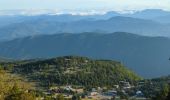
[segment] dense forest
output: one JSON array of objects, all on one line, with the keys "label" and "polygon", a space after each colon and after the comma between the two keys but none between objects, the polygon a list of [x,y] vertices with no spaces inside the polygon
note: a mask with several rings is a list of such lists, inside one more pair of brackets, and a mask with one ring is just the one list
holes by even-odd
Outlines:
[{"label": "dense forest", "polygon": [[140,89],[141,90],[142,90],[146,97],[147,96],[149,98],[151,98],[153,100],[170,100],[170,76],[164,76],[164,77],[149,79],[145,79],[145,85],[141,86]]},{"label": "dense forest", "polygon": [[52,59],[36,61],[23,61],[12,63],[5,63],[1,65],[5,66],[9,66],[4,68],[6,68],[14,73],[26,76],[27,77],[31,80],[37,81],[41,83],[40,85],[45,86],[50,86],[54,84],[60,85],[64,85],[68,84],[73,85],[77,85],[89,87],[106,86],[112,86],[119,83],[119,81],[123,80],[128,81],[132,83],[140,79],[142,79],[133,72],[129,70],[125,67],[119,62],[103,60],[92,60],[85,57],[84,57],[64,56],[66,57],[60,57]]}]

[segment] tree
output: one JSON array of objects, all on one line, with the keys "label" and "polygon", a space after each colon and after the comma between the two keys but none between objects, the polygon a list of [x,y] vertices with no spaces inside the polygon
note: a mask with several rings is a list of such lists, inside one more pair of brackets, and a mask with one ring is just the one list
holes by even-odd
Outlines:
[{"label": "tree", "polygon": [[170,82],[169,84],[169,88],[168,97],[167,95],[166,100],[170,100]]},{"label": "tree", "polygon": [[111,100],[115,100],[115,96],[112,96]]},{"label": "tree", "polygon": [[21,93],[20,93],[18,85],[15,83],[11,90],[10,90],[8,94],[5,98],[5,100],[20,100],[20,97]]},{"label": "tree", "polygon": [[57,95],[57,100],[64,100],[64,96],[62,94],[58,94],[60,95]]},{"label": "tree", "polygon": [[16,82],[10,92],[12,94],[18,94],[19,92],[19,88],[17,84]]},{"label": "tree", "polygon": [[168,84],[164,84],[162,90],[161,89],[160,93],[157,94],[156,97],[153,98],[153,100],[166,100],[167,96],[168,96],[169,88]]},{"label": "tree", "polygon": [[16,82],[10,91],[9,90],[7,97],[6,95],[5,100],[34,100],[37,98],[31,93],[25,92],[25,90],[21,90],[17,84]]},{"label": "tree", "polygon": [[170,100],[170,89],[168,95],[166,98],[166,100]]},{"label": "tree", "polygon": [[79,95],[75,95],[77,94],[73,95],[72,100],[81,100]]},{"label": "tree", "polygon": [[36,98],[33,94],[29,93],[25,93],[25,92],[20,95],[20,100],[35,100]]}]

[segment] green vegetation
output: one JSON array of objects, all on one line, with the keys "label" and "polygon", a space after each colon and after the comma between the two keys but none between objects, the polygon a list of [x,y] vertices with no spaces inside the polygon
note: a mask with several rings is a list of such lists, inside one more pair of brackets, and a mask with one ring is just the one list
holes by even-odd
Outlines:
[{"label": "green vegetation", "polygon": [[170,79],[170,76],[166,76],[168,77],[164,77],[152,79],[145,80],[147,79],[143,80],[146,81],[143,83],[146,83],[141,86],[142,87],[137,88],[142,91],[147,98],[151,98],[153,100],[169,100],[165,98],[168,98],[168,94],[170,91],[170,85],[168,84]]},{"label": "green vegetation", "polygon": [[[107,60],[95,60],[89,59],[85,57],[67,56],[63,57],[61,57],[52,59],[42,60],[29,60],[21,61],[9,62],[5,62],[0,64],[0,69],[2,70],[6,70],[3,72],[8,72],[8,74],[17,76],[15,75],[19,75],[23,77],[21,78],[25,78],[30,82],[35,82],[37,90],[44,89],[41,91],[46,91],[52,86],[67,86],[65,85],[81,86],[87,89],[87,90],[92,88],[93,87],[112,87],[116,84],[119,84],[119,81],[125,80],[135,84],[135,82],[142,79],[133,72],[124,67],[120,62],[111,61]],[[30,88],[26,88],[26,84],[25,82],[23,87],[18,81],[14,80],[16,81],[11,83],[16,83],[18,84],[14,84],[10,87],[9,88],[10,84],[6,84],[9,89],[7,90],[2,90],[4,95],[2,100],[33,100],[39,97],[43,97],[46,100],[53,100],[54,98],[50,96],[44,95],[45,94],[38,95],[37,91],[32,92],[34,90],[28,91],[32,88],[29,87],[35,87],[33,86],[28,87]],[[74,100],[80,100],[80,96],[75,93],[71,99]],[[66,100],[62,94],[56,97],[57,100]],[[6,87],[5,84],[0,86],[5,87]],[[23,82],[25,81],[23,80],[19,79]],[[4,77],[7,78],[7,76]]]},{"label": "green vegetation", "polygon": [[[32,80],[42,83],[39,85],[47,87],[54,85],[66,85],[66,84],[83,86],[88,87],[107,86],[112,86],[119,83],[119,81],[124,80],[128,81],[132,83],[140,79],[141,78],[134,73],[126,68],[119,62],[102,60],[92,60],[84,57],[80,57],[66,56],[67,57],[62,57],[51,59],[39,61],[26,61],[14,63],[3,64],[3,66],[9,66],[5,68],[9,70],[10,70],[14,73],[20,74],[25,76]],[[13,66],[15,67],[10,67]]]},{"label": "green vegetation", "polygon": [[[113,87],[117,84],[120,84],[120,81],[125,81],[130,82],[130,84],[136,86],[132,90],[128,92],[131,95],[126,95],[124,94],[120,95],[120,98],[130,98],[127,96],[131,96],[135,95],[135,91],[139,90],[143,93],[145,97],[150,98],[154,100],[168,100],[170,91],[169,85],[167,84],[170,77],[165,77],[157,78],[153,79],[143,80],[133,72],[128,69],[119,62],[107,60],[93,60],[85,57],[70,56],[60,57],[51,59],[43,60],[28,60],[22,61],[8,62],[0,63],[0,100],[34,100],[42,97],[45,100],[80,100],[80,95],[75,92],[71,92],[73,98],[66,99],[62,93],[58,95],[54,98],[52,97],[53,93],[49,95],[43,93],[51,93],[47,92],[51,87],[56,86],[62,91],[67,94],[67,91],[61,89],[60,86],[64,86],[71,85],[76,88],[77,87],[81,87],[87,92],[93,88],[100,87],[107,87],[108,89]],[[138,85],[139,81],[143,81],[143,85]],[[119,92],[122,90],[118,91]]]},{"label": "green vegetation", "polygon": [[0,70],[0,100],[35,100],[36,98],[32,91],[28,91],[33,88],[32,84],[28,83],[30,82],[25,82],[23,79],[18,76],[13,75],[3,70]]}]

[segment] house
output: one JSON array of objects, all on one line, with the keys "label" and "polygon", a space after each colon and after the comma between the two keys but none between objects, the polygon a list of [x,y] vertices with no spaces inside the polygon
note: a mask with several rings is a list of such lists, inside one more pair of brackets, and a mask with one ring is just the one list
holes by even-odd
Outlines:
[{"label": "house", "polygon": [[109,90],[109,91],[105,93],[105,95],[109,96],[113,96],[112,97],[117,95],[117,91],[113,90]]},{"label": "house", "polygon": [[120,83],[121,87],[123,87],[123,89],[128,89],[132,88],[132,87],[129,82],[123,81],[118,82]]},{"label": "house", "polygon": [[136,97],[143,97],[145,95],[141,92],[143,91],[137,91],[136,93]]},{"label": "house", "polygon": [[85,63],[88,63],[88,60],[85,60]]},{"label": "house", "polygon": [[92,90],[89,95],[91,96],[95,96],[99,94],[95,88],[92,88]]},{"label": "house", "polygon": [[95,92],[90,92],[90,96],[94,96],[98,95],[98,92],[96,91],[97,92],[93,91]]},{"label": "house", "polygon": [[97,90],[94,88],[92,88],[92,92],[96,92]]},{"label": "house", "polygon": [[66,90],[69,91],[73,90],[71,86],[67,86],[63,88]]},{"label": "house", "polygon": [[72,59],[66,58],[65,57],[65,61],[70,61]]},{"label": "house", "polygon": [[114,85],[114,86],[117,90],[119,87],[119,85]]}]

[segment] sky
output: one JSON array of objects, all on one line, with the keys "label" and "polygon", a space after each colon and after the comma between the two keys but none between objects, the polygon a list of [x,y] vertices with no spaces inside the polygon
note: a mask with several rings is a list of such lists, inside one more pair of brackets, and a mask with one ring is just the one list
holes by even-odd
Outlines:
[{"label": "sky", "polygon": [[123,11],[134,10],[153,9],[159,9],[170,10],[170,0],[0,0],[0,10],[14,10],[19,9],[32,10],[49,9],[57,11],[94,11]]}]

